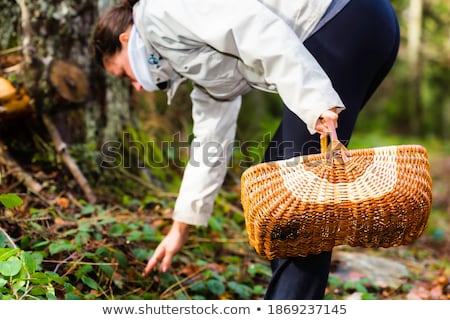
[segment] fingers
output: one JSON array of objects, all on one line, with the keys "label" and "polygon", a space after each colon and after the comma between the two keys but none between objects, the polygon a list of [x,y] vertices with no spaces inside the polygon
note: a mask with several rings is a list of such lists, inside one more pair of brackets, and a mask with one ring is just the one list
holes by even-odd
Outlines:
[{"label": "fingers", "polygon": [[338,115],[336,111],[336,108],[332,108],[334,109],[327,110],[321,114],[317,122],[316,127],[316,131],[320,134],[322,138],[332,131],[332,128],[330,128],[330,121],[333,125],[334,123],[334,128],[337,128],[337,125]]},{"label": "fingers", "polygon": [[337,128],[337,126],[338,114],[334,111],[332,110],[328,110],[321,114],[320,119],[324,126],[328,127],[328,125],[327,120],[332,121]]},{"label": "fingers", "polygon": [[166,253],[166,254],[162,260],[160,268],[161,273],[162,272],[166,272],[168,269],[170,267],[173,255],[169,253]]},{"label": "fingers", "polygon": [[161,264],[159,270],[162,272],[166,272],[169,268],[171,264],[174,253],[173,253],[168,250],[163,246],[159,246],[155,251],[153,255],[149,260],[142,274],[143,276],[147,276],[151,271],[155,269],[158,263],[161,262]]},{"label": "fingers", "polygon": [[188,225],[183,223],[174,223],[170,231],[158,246],[155,251],[153,255],[149,260],[142,274],[144,276],[148,275],[153,269],[155,269],[158,263],[161,263],[159,270],[162,272],[166,272],[169,268],[171,264],[173,256],[181,249],[184,243],[187,239],[188,233]]},{"label": "fingers", "polygon": [[144,270],[143,275],[143,276],[147,276],[165,256],[165,251],[164,247],[158,247],[153,255],[149,260]]},{"label": "fingers", "polygon": [[316,127],[316,131],[320,134],[320,138],[324,138],[328,136],[329,129],[326,121],[325,118],[321,117],[317,123]]}]

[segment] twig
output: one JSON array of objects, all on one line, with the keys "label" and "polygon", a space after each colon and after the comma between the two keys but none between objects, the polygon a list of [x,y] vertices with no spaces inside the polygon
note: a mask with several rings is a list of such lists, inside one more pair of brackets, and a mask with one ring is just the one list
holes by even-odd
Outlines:
[{"label": "twig", "polygon": [[11,54],[12,53],[17,52],[22,50],[22,47],[20,46],[16,46],[16,47],[5,49],[0,51],[0,56],[5,55]]},{"label": "twig", "polygon": [[11,185],[7,188],[5,193],[9,193],[13,190],[15,190],[17,186],[21,184],[21,181],[17,181]]},{"label": "twig", "polygon": [[53,272],[57,273],[57,272],[62,265],[66,263],[70,260],[71,260],[78,254],[77,252],[73,252],[73,253],[63,260],[56,265],[53,271]]},{"label": "twig", "polygon": [[68,191],[67,196],[70,200],[71,202],[75,204],[75,206],[79,208],[79,209],[83,209],[83,205],[72,195],[73,194],[69,192]]},{"label": "twig", "polygon": [[87,180],[81,171],[76,163],[67,152],[67,146],[63,141],[58,130],[49,116],[43,114],[42,117],[44,123],[52,139],[54,146],[56,150],[61,156],[63,161],[74,177],[83,191],[87,199],[90,204],[94,204],[96,202],[96,198]]},{"label": "twig", "polygon": [[177,282],[168,287],[162,294],[161,292],[160,298],[163,299],[167,298],[170,294],[170,292],[174,290],[177,286],[181,288],[182,290],[184,283],[185,283],[189,281],[190,279],[194,278],[200,274],[205,270],[208,268],[205,266],[198,269],[198,270],[194,272],[190,275],[186,277],[181,280],[174,274],[173,274],[177,281]]},{"label": "twig", "polygon": [[186,290],[186,289],[182,284],[179,278],[176,274],[173,274],[173,276],[174,276],[176,280],[179,285],[180,289],[185,295],[185,296],[190,297],[187,291]]},{"label": "twig", "polygon": [[72,255],[62,261],[58,260],[48,260],[44,259],[42,262],[49,263],[64,264],[68,264],[68,265],[72,264],[81,265],[100,266],[112,266],[116,267],[120,264],[111,262],[112,263],[100,263],[88,262],[84,262],[80,261],[85,257],[83,257],[77,261],[69,261],[66,259],[71,258],[72,258],[73,254]]},{"label": "twig", "polygon": [[6,147],[1,140],[0,143],[0,163],[6,166],[8,170],[18,181],[23,182],[27,189],[31,191],[37,195],[44,187],[38,182],[29,174],[23,170],[19,164],[10,156],[6,150]]},{"label": "twig", "polygon": [[21,71],[22,63],[19,63],[12,66],[4,68],[3,71],[6,75],[7,74],[19,73],[20,69]]},{"label": "twig", "polygon": [[13,248],[13,249],[17,249],[17,247],[14,241],[5,230],[1,227],[0,226],[0,231],[6,238]]}]

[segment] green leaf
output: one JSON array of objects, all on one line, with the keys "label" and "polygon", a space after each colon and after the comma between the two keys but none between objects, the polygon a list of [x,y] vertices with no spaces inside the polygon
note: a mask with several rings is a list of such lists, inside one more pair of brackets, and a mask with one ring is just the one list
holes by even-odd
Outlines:
[{"label": "green leaf", "polygon": [[114,224],[109,230],[109,235],[112,237],[118,237],[123,235],[123,234],[126,230],[127,229],[125,225],[121,224]]},{"label": "green leaf", "polygon": [[185,293],[181,292],[176,292],[175,295],[174,295],[177,300],[188,300],[189,298]]},{"label": "green leaf", "polygon": [[47,300],[57,300],[57,297],[56,297],[54,292],[47,292],[46,295]]},{"label": "green leaf", "polygon": [[20,250],[21,249],[0,248],[0,261],[5,261],[11,257],[12,256],[16,255]]},{"label": "green leaf", "polygon": [[64,282],[64,287],[66,292],[69,294],[74,293],[76,292],[76,288],[71,284],[67,282],[65,284]]},{"label": "green leaf", "polygon": [[87,205],[81,210],[81,214],[83,215],[87,215],[95,212],[96,211],[96,207],[92,205]]},{"label": "green leaf", "polygon": [[55,290],[53,286],[52,285],[48,285],[50,286],[47,286],[46,295],[47,298],[53,300],[55,299],[53,298],[55,295]]},{"label": "green leaf", "polygon": [[83,300],[83,298],[73,293],[69,293],[65,294],[65,300]]},{"label": "green leaf", "polygon": [[31,279],[30,279],[32,284],[42,286],[48,285],[50,282],[48,276],[43,273],[39,272],[37,272],[32,275]]},{"label": "green leaf", "polygon": [[24,265],[30,274],[31,274],[35,273],[36,269],[36,265],[35,261],[33,257],[30,253],[24,252],[22,252],[22,256],[21,257],[23,261]]},{"label": "green leaf", "polygon": [[0,248],[2,248],[7,247],[7,246],[9,243],[8,239],[6,237],[3,233],[0,233]]},{"label": "green leaf", "polygon": [[100,268],[109,278],[112,278],[114,273],[114,268],[112,266],[108,265],[101,265]]},{"label": "green leaf", "polygon": [[264,286],[260,285],[256,285],[253,289],[253,293],[259,295],[264,295],[264,294],[266,290]]},{"label": "green leaf", "polygon": [[249,299],[251,294],[253,290],[249,287],[245,285],[232,281],[233,282],[228,283],[228,286],[237,294],[242,298],[245,299]]},{"label": "green leaf", "polygon": [[92,289],[97,290],[98,290],[98,284],[91,278],[87,276],[82,276],[81,279],[82,282]]},{"label": "green leaf", "polygon": [[51,255],[64,251],[73,251],[75,248],[76,247],[68,242],[70,241],[64,240],[58,240],[55,242],[50,244],[49,247],[49,251]]},{"label": "green leaf", "polygon": [[33,287],[30,292],[31,295],[36,297],[39,296],[45,296],[46,292],[46,291],[45,287]]},{"label": "green leaf", "polygon": [[11,209],[15,208],[23,204],[23,200],[18,196],[14,194],[0,194],[0,201],[6,208]]},{"label": "green leaf", "polygon": [[149,225],[145,224],[142,229],[144,234],[142,239],[140,240],[149,241],[161,241],[162,237],[162,236],[156,233],[155,230],[156,229],[151,228]]},{"label": "green leaf", "polygon": [[0,262],[0,273],[4,276],[9,277],[17,275],[20,271],[22,267],[22,263],[20,259],[14,256],[8,259],[8,260]]},{"label": "green leaf", "polygon": [[91,265],[84,265],[80,267],[75,271],[75,275],[79,278],[83,277],[84,276],[93,270],[93,266]]},{"label": "green leaf", "polygon": [[81,231],[87,232],[91,231],[91,223],[85,220],[82,220],[78,221],[78,230]]},{"label": "green leaf", "polygon": [[344,290],[351,290],[355,288],[355,286],[354,282],[348,280],[344,282],[343,286]]},{"label": "green leaf", "polygon": [[332,287],[337,287],[341,286],[342,282],[340,278],[336,277],[337,276],[330,275],[329,279],[328,280],[328,285]]},{"label": "green leaf", "polygon": [[355,290],[361,293],[363,293],[367,294],[368,292],[368,291],[364,284],[360,282],[356,282],[358,283],[355,283]]},{"label": "green leaf", "polygon": [[38,243],[33,244],[32,248],[35,249],[37,249],[41,247],[45,247],[51,243],[51,241],[47,240],[43,240],[45,241],[36,242]]},{"label": "green leaf", "polygon": [[378,300],[376,296],[370,293],[363,293],[361,297],[363,301],[364,300]]},{"label": "green leaf", "polygon": [[90,239],[90,236],[88,232],[83,231],[79,231],[76,235],[74,239],[75,244],[80,247],[87,243]]},{"label": "green leaf", "polygon": [[225,291],[225,287],[223,283],[215,279],[212,279],[207,281],[207,285],[210,291],[217,296],[218,296],[222,295]]},{"label": "green leaf", "polygon": [[101,257],[110,257],[110,253],[111,253],[109,249],[105,247],[99,247],[95,252],[95,254]]},{"label": "green leaf", "polygon": [[65,283],[65,279],[63,278],[58,274],[54,272],[48,271],[46,271],[45,274],[48,278],[49,280],[57,283],[62,285],[63,284]]},{"label": "green leaf", "polygon": [[222,222],[217,219],[216,217],[212,216],[209,220],[209,222],[208,223],[211,229],[218,232],[222,232],[223,230],[223,226]]},{"label": "green leaf", "polygon": [[116,250],[113,255],[115,259],[117,259],[118,262],[121,267],[125,267],[127,266],[129,261],[127,255],[122,252],[118,250]]},{"label": "green leaf", "polygon": [[142,237],[143,233],[140,231],[139,231],[135,230],[137,231],[133,231],[127,236],[127,240],[130,241],[139,241]]},{"label": "green leaf", "polygon": [[205,290],[206,286],[205,287],[205,282],[201,281],[201,282],[194,283],[191,287],[191,290],[195,292],[200,292]]},{"label": "green leaf", "polygon": [[98,225],[102,225],[109,224],[117,222],[117,219],[112,217],[107,217],[109,218],[106,218],[102,220],[101,220],[96,224]]},{"label": "green leaf", "polygon": [[18,279],[14,279],[12,289],[16,292],[22,291],[23,292],[25,291],[26,281],[22,280],[24,278],[22,277]]},{"label": "green leaf", "polygon": [[134,255],[135,255],[138,260],[142,261],[146,261],[150,257],[150,253],[146,249],[142,248],[136,248],[132,250]]}]

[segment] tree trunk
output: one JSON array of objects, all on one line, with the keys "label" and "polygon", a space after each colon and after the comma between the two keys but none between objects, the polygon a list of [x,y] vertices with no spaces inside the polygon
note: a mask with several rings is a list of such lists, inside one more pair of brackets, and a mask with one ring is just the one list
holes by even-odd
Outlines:
[{"label": "tree trunk", "polygon": [[[5,4],[6,8],[15,7],[7,13],[19,15],[12,19],[19,26],[17,34],[6,33],[9,29],[2,28],[2,50],[8,49],[16,39],[22,54],[22,63],[12,71],[17,86],[23,86],[31,97],[32,105],[37,119],[42,119],[45,114],[45,124],[40,120],[40,128],[49,128],[49,124],[54,125],[62,141],[69,148],[77,143],[99,151],[104,142],[114,140],[119,140],[125,127],[130,124],[130,85],[121,80],[107,77],[91,57],[89,48],[93,27],[98,17],[98,13],[116,2],[112,0],[91,1],[87,0],[53,0],[49,1],[31,0],[17,0],[13,2],[6,0],[0,0],[3,9]],[[2,22],[7,14],[3,11],[0,16]],[[71,163],[72,173],[74,163],[68,159],[66,163]],[[2,137],[3,141],[8,141],[8,137]],[[63,155],[66,160],[69,152]],[[52,142],[50,136],[48,143]]]},{"label": "tree trunk", "polygon": [[423,11],[423,0],[410,0],[409,10],[408,29],[407,57],[410,68],[409,80],[410,84],[409,86],[410,90],[408,97],[409,115],[408,114],[411,132],[415,135],[420,135],[423,120],[421,97],[422,99],[421,90],[421,79],[422,75],[421,54],[422,23]]},{"label": "tree trunk", "polygon": [[[116,140],[120,138],[121,134],[127,125],[130,125],[133,116],[130,107],[130,85],[121,80],[107,75],[106,79],[98,74],[95,81],[100,81],[100,85],[105,89],[99,92],[95,91],[97,95],[97,99],[102,99],[101,109],[96,106],[89,108],[85,122],[89,123],[87,132],[88,140],[93,141],[96,136],[100,137],[97,141],[97,146],[111,140]],[[101,13],[109,7],[118,2],[114,0],[98,0],[96,12]],[[102,119],[102,127],[98,129],[98,124],[96,124],[96,119]],[[101,72],[102,76],[105,73]]]},{"label": "tree trunk", "polygon": [[[36,102],[38,110],[52,111],[53,118],[65,141],[69,143],[85,142],[89,143],[94,142],[98,147],[106,140],[118,137],[125,124],[130,121],[129,104],[129,86],[119,80],[106,79],[103,71],[98,67],[90,56],[89,47],[92,28],[98,16],[98,12],[115,2],[102,0],[97,3],[93,1],[56,0],[44,2],[35,0],[17,0],[22,12],[23,52],[25,57],[24,81]],[[88,96],[82,103],[70,101],[66,99],[54,98],[54,90],[43,75],[48,75],[48,67],[56,58],[79,66],[88,82]],[[36,80],[37,75],[41,76],[41,81]]]}]

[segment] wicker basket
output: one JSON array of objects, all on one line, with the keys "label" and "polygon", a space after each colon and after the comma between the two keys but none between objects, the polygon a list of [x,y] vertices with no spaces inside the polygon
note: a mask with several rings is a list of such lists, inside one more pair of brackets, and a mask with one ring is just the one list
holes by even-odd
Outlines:
[{"label": "wicker basket", "polygon": [[368,149],[348,150],[336,140],[327,147],[326,141],[320,154],[296,157],[288,160],[263,163],[251,167],[244,172],[241,179],[241,197],[250,245],[261,255],[269,259],[303,256],[331,250],[334,246],[342,245],[371,248],[378,247],[389,247],[410,244],[421,235],[426,225],[431,209],[432,195],[430,170],[426,148],[419,145],[408,145],[381,147]]}]

